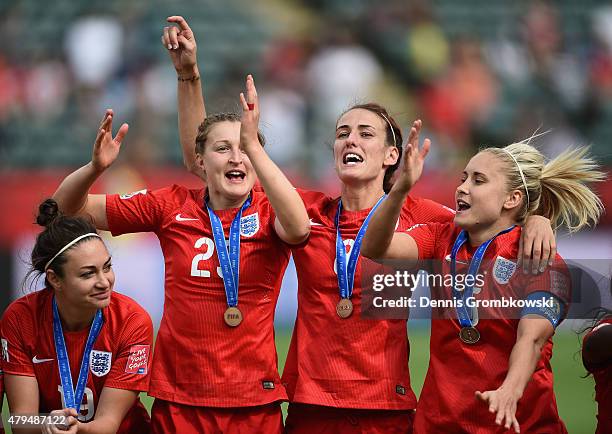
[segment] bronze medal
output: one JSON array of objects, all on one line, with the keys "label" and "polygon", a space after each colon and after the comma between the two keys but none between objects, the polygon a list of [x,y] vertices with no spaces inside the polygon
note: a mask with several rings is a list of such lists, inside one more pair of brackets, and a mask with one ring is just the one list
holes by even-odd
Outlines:
[{"label": "bronze medal", "polygon": [[336,310],[336,311],[339,317],[344,319],[350,317],[353,311],[353,305],[352,301],[348,298],[343,298],[337,303]]},{"label": "bronze medal", "polygon": [[242,321],[243,317],[241,311],[236,307],[228,307],[224,314],[224,320],[227,325],[231,327],[235,327],[239,325]]},{"label": "bronze medal", "polygon": [[478,342],[480,338],[480,334],[475,327],[469,326],[471,327],[465,327],[461,328],[459,335],[460,338],[464,343],[472,345]]}]

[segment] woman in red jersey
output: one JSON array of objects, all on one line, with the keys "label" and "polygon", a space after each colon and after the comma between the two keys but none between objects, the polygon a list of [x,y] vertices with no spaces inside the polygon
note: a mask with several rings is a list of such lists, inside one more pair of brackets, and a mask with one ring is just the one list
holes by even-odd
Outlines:
[{"label": "woman in red jersey", "polygon": [[[191,190],[178,185],[151,191],[144,190],[128,195],[87,195],[91,185],[116,159],[127,125],[121,126],[116,138],[112,138],[112,112],[106,113],[95,143],[92,161],[66,178],[54,195],[61,208],[70,213],[90,215],[98,228],[110,230],[114,235],[132,232],[152,231],[158,236],[165,260],[165,292],[164,313],[157,337],[149,393],[156,398],[152,410],[153,432],[252,432],[273,433],[282,431],[282,417],[279,402],[287,397],[278,374],[273,325],[274,311],[282,278],[290,253],[286,244],[303,243],[310,231],[308,219],[302,200],[279,169],[269,158],[263,148],[263,138],[258,131],[259,110],[253,78],[248,76],[246,82],[247,96],[241,94],[242,116],[223,114],[210,116],[200,125],[196,141],[198,166],[203,174],[206,188]],[[258,175],[265,192],[252,189]]]},{"label": "woman in red jersey", "polygon": [[[133,300],[112,290],[115,279],[108,250],[91,223],[81,218],[61,216],[55,201],[48,199],[40,205],[37,222],[46,228],[38,235],[32,254],[32,268],[30,273],[45,277],[45,289],[28,294],[13,302],[4,313],[0,326],[5,387],[11,414],[34,415],[53,411],[57,422],[63,422],[71,433],[150,433],[150,417],[138,398],[138,392],[148,390],[153,327],[149,315]],[[21,428],[18,418],[14,418],[13,433],[41,432],[41,427]],[[43,433],[67,432],[54,425],[44,425]]]},{"label": "woman in red jersey", "polygon": [[595,389],[596,393],[595,398],[598,404],[598,422],[596,434],[602,434],[612,432],[612,311],[605,309],[601,309],[593,326],[585,336],[583,341],[582,354],[583,363],[588,372],[592,374],[595,381]]},{"label": "woman in red jersey", "polygon": [[[467,164],[456,192],[457,212],[453,223],[421,225],[404,233],[393,232],[393,225],[400,213],[407,194],[420,175],[430,142],[426,140],[421,150],[418,145],[418,130],[413,129],[407,148],[402,173],[372,220],[364,241],[363,254],[369,258],[422,259],[439,259],[440,272],[458,282],[458,264],[463,264],[464,276],[473,276],[470,285],[438,286],[432,288],[432,299],[454,302],[451,308],[433,309],[437,317],[432,322],[429,368],[417,408],[414,429],[415,433],[480,433],[505,432],[512,427],[517,432],[565,433],[566,429],[557,412],[550,361],[552,354],[552,334],[567,310],[570,287],[569,275],[562,259],[557,255],[554,266],[537,277],[530,278],[516,270],[521,223],[533,212],[540,212],[557,226],[564,225],[573,232],[592,222],[596,223],[602,210],[601,201],[584,183],[604,179],[584,149],[569,150],[546,164],[542,154],[525,141],[502,148],[487,148],[477,154]],[[503,311],[478,308],[477,301],[521,299],[520,307]],[[477,286],[473,279],[483,275]],[[450,264],[445,260],[450,254]]]},{"label": "woman in red jersey", "polygon": [[[298,309],[296,322],[282,380],[286,386],[290,402],[285,432],[353,433],[370,432],[390,433],[410,433],[416,400],[411,388],[407,361],[409,352],[405,320],[375,321],[361,319],[361,268],[358,248],[353,248],[359,233],[372,208],[390,186],[391,177],[398,164],[401,152],[402,136],[399,126],[383,107],[376,104],[356,105],[342,115],[338,122],[334,147],[334,158],[342,189],[341,198],[331,198],[321,193],[300,191],[310,216],[311,232],[308,242],[294,247],[292,251],[298,275]],[[193,133],[205,111],[199,80],[184,83],[181,79],[197,74],[196,45],[193,33],[182,17],[174,16],[167,19],[179,27],[167,27],[162,38],[163,45],[168,48],[179,77],[179,127],[185,164],[191,172],[199,173],[195,161]],[[404,230],[416,223],[431,221],[451,221],[454,211],[426,199],[408,197],[397,228]],[[554,241],[548,220],[535,217],[524,249],[531,255],[534,244],[550,252],[550,243]],[[345,268],[349,271],[340,274],[346,277],[341,284],[336,270]],[[341,244],[347,249],[344,256],[335,254]]]}]

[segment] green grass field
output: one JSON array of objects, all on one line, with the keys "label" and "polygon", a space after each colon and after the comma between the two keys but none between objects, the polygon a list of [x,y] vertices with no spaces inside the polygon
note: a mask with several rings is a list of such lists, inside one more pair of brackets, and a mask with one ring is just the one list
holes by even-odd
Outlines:
[{"label": "green grass field", "polygon": [[[571,434],[585,434],[594,432],[596,423],[596,406],[594,400],[594,387],[592,377],[582,378],[585,372],[578,353],[580,343],[575,334],[568,331],[558,332],[554,339],[555,344],[553,360],[553,367],[555,378],[555,388],[560,414]],[[426,327],[412,327],[410,334],[411,349],[410,368],[413,389],[418,396],[422,387],[427,368],[429,355],[429,333]],[[285,358],[289,343],[291,331],[286,329],[278,331],[276,339],[281,373],[285,362]],[[152,403],[152,399],[143,394],[142,399],[149,410]],[[8,413],[6,402],[3,408],[3,420],[6,420]],[[287,409],[285,403],[283,410]],[[6,431],[10,433],[10,429]]]}]

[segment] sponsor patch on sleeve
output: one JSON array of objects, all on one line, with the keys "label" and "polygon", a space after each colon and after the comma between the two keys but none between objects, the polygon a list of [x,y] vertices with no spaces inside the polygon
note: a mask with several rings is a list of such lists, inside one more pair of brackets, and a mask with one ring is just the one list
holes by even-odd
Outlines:
[{"label": "sponsor patch on sleeve", "polygon": [[147,367],[150,349],[150,345],[133,345],[130,349],[130,354],[128,358],[125,370],[126,373],[146,375],[148,371]]},{"label": "sponsor patch on sleeve", "polygon": [[569,300],[570,292],[570,282],[567,276],[560,272],[550,270],[550,283],[551,285],[550,292],[563,300]]}]

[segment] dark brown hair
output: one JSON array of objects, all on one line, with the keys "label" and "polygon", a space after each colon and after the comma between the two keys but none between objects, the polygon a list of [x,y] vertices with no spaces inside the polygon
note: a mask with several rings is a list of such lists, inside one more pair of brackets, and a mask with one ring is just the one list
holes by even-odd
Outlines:
[{"label": "dark brown hair", "polygon": [[[65,216],[60,212],[57,202],[52,199],[47,199],[39,205],[39,212],[36,219],[36,223],[46,228],[38,234],[34,247],[31,254],[31,266],[24,280],[24,284],[33,274],[37,278],[46,273],[45,266],[49,260],[55,256],[62,248],[75,239],[80,236],[89,233],[97,233],[96,229],[92,222],[81,217]],[[63,277],[63,266],[66,261],[66,256],[64,252],[53,260],[49,266],[59,277]],[[91,239],[90,237],[86,237],[73,245],[76,246]],[[45,279],[45,284],[49,287],[49,282]]]}]

